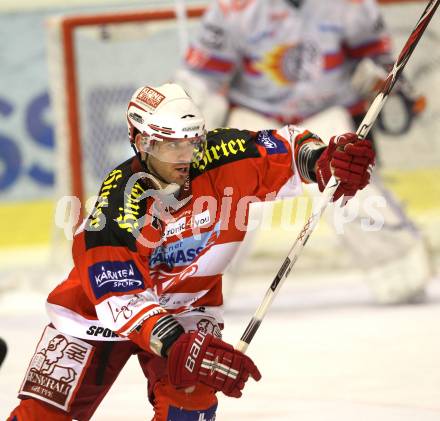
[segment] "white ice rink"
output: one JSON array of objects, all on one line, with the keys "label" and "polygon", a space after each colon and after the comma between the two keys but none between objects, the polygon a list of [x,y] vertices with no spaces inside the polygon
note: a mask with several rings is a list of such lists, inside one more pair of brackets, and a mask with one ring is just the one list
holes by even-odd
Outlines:
[{"label": "white ice rink", "polygon": [[[339,286],[303,285],[299,287],[290,276],[248,350],[260,368],[264,378],[258,383],[250,381],[241,399],[220,397],[217,420],[224,421],[238,420],[353,421],[440,421],[440,280],[430,283],[425,304],[386,307],[374,304],[366,287],[360,283]],[[9,343],[9,354],[0,371],[0,419],[4,420],[17,401],[15,395],[41,332],[47,321],[43,311],[45,295],[29,292],[26,297],[14,293],[0,296],[1,335]],[[146,383],[134,357],[129,363],[95,415],[94,420],[100,421],[133,420],[150,420],[153,415],[146,398]],[[268,285],[267,282],[244,282],[234,290],[227,308],[225,339],[233,343],[238,340]]]}]

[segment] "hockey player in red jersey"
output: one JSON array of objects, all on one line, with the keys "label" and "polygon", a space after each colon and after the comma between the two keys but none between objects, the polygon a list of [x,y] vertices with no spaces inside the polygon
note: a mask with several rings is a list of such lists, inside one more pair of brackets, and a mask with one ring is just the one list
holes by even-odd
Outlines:
[{"label": "hockey player in red jersey", "polygon": [[334,199],[344,195],[352,196],[369,183],[369,166],[374,165],[374,154],[370,142],[358,139],[353,133],[332,137],[328,146],[310,132],[294,126],[256,132],[232,129],[219,129],[206,133],[204,120],[200,112],[182,88],[174,83],[156,87],[142,87],[134,93],[127,110],[129,137],[136,154],[109,173],[102,184],[95,207],[74,237],[73,248],[74,267],[67,278],[48,295],[47,306],[50,322],[43,333],[19,391],[20,403],[8,419],[18,421],[89,420],[131,355],[136,355],[148,382],[149,399],[154,409],[156,421],[215,419],[218,392],[239,398],[249,377],[259,380],[261,376],[253,361],[222,340],[222,273],[245,235],[249,203],[256,200],[272,200],[281,193],[293,196],[301,192],[301,183],[318,183],[322,189],[333,172],[341,182]]}]

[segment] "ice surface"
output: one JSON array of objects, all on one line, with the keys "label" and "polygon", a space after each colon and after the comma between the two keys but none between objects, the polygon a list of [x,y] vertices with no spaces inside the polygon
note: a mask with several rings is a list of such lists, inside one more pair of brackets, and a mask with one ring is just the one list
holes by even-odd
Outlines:
[{"label": "ice surface", "polygon": [[[366,287],[358,282],[343,284],[338,287],[313,283],[297,284],[289,277],[248,350],[262,371],[263,379],[258,383],[250,381],[241,399],[226,398],[221,396],[217,419],[221,421],[242,420],[354,421],[438,421],[440,417],[440,371],[438,363],[440,352],[440,279],[429,285],[427,303],[416,305],[405,305],[390,307],[379,306],[373,302]],[[16,291],[0,297],[1,336],[9,343],[9,355],[0,370],[0,419],[4,419],[17,402],[15,395],[35,346],[47,321],[44,311],[45,294],[28,291],[23,295]],[[146,382],[136,361],[133,357],[94,416],[94,421],[149,420],[153,415],[146,396]],[[268,279],[254,282],[239,282],[231,295],[226,311],[226,324],[225,339],[233,343],[237,342],[267,287]]]}]

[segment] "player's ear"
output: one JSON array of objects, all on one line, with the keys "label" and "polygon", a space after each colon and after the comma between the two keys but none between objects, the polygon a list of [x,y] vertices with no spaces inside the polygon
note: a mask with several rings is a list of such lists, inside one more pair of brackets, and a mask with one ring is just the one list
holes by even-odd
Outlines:
[{"label": "player's ear", "polygon": [[135,142],[136,148],[139,152],[144,153],[146,153],[146,146],[147,148],[146,142],[147,142],[145,138],[139,133],[137,133],[135,138]]},{"label": "player's ear", "polygon": [[141,146],[142,148],[142,141],[140,133],[137,133],[135,137],[135,145],[137,150],[141,152],[142,151]]}]

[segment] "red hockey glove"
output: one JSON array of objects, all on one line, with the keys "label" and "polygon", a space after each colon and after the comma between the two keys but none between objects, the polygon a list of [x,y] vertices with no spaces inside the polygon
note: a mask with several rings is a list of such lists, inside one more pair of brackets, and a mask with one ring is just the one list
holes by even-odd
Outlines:
[{"label": "red hockey glove", "polygon": [[250,375],[257,381],[261,379],[261,374],[251,359],[239,351],[235,350],[231,345],[211,335],[197,331],[190,333],[185,333],[173,344],[168,355],[168,373],[171,384],[179,388],[189,387],[199,382],[209,386],[218,391],[222,391],[225,395],[238,398],[242,395],[241,391]]},{"label": "red hockey glove", "polygon": [[369,182],[370,177],[369,166],[374,165],[375,155],[371,142],[367,140],[359,140],[355,133],[348,133],[338,136],[333,136],[330,140],[329,144],[316,163],[316,175],[319,191],[323,191],[332,174],[341,182],[333,195],[333,201],[337,200],[342,196],[350,197],[354,196],[357,191],[363,189]]}]

